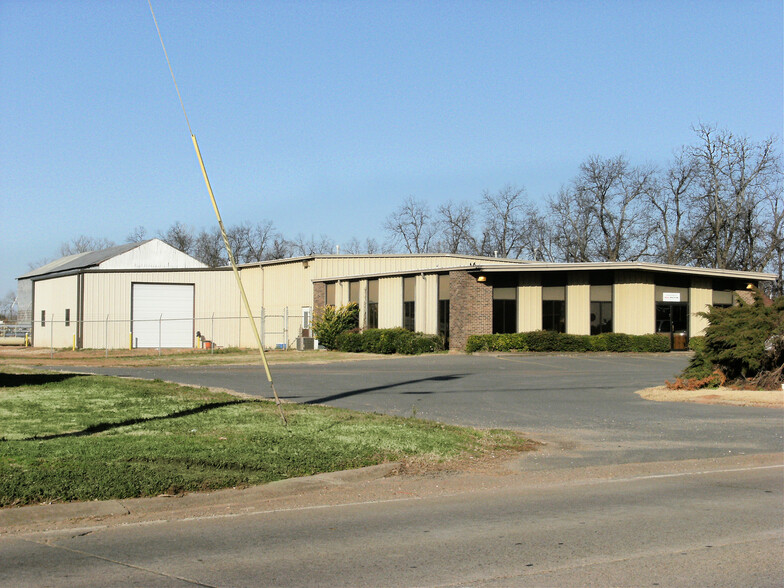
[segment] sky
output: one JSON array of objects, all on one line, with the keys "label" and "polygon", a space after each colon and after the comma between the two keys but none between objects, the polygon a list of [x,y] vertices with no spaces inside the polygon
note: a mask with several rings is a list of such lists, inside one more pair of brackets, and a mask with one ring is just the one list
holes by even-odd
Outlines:
[{"label": "sky", "polygon": [[[573,178],[587,157],[624,155],[634,164],[665,165],[677,149],[694,141],[694,125],[712,124],[757,141],[784,134],[784,12],[782,0],[470,1],[153,1],[152,5],[226,226],[270,220],[286,237],[328,235],[337,243],[370,237],[384,242],[383,220],[409,196],[436,206],[449,201],[472,202],[509,184],[525,188],[530,200],[539,204]],[[216,221],[147,1],[0,0],[0,190],[4,230],[0,238],[0,297],[17,287],[14,279],[42,260],[58,258],[61,244],[81,235],[122,243],[135,227],[144,226],[151,237],[177,222],[199,229],[214,229]]]}]

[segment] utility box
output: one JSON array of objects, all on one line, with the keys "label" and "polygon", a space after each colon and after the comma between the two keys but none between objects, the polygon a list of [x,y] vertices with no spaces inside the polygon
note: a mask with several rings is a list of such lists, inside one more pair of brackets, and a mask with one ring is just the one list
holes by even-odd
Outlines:
[{"label": "utility box", "polygon": [[297,341],[296,346],[297,350],[301,351],[310,350],[315,350],[315,339],[312,337],[298,337],[296,341]]}]

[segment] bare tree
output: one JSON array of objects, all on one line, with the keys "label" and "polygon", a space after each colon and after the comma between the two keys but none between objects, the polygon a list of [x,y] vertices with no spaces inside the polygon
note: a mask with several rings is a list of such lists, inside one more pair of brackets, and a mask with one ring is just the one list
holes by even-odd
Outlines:
[{"label": "bare tree", "polygon": [[318,254],[329,254],[335,252],[335,245],[331,238],[323,234],[316,237],[312,235],[307,239],[301,232],[294,239],[291,243],[294,255],[307,256]]},{"label": "bare tree", "polygon": [[83,235],[80,235],[69,242],[61,244],[60,250],[61,256],[66,256],[105,249],[114,246],[114,242],[104,238],[94,238]]},{"label": "bare tree", "polygon": [[211,231],[202,230],[194,239],[191,255],[200,261],[210,267],[219,267],[228,265],[228,257],[223,239],[219,229],[215,229]]},{"label": "bare tree", "polygon": [[556,252],[555,259],[568,263],[593,261],[591,249],[597,227],[594,222],[591,203],[584,200],[586,194],[567,186],[561,188],[557,194],[548,198],[548,209],[550,222],[553,229],[552,241]]},{"label": "bare tree", "polygon": [[164,232],[158,233],[160,239],[180,251],[189,255],[193,254],[196,243],[196,237],[193,228],[187,226],[177,221]]},{"label": "bare tree", "polygon": [[481,241],[476,249],[483,255],[493,255],[497,252],[500,257],[519,257],[523,250],[525,218],[530,208],[526,198],[525,189],[507,185],[494,194],[486,191],[482,194],[480,205],[483,211],[484,222]]},{"label": "bare tree", "polygon": [[147,231],[145,227],[140,225],[133,228],[130,233],[126,237],[126,243],[138,243],[147,240]]},{"label": "bare tree", "polygon": [[770,138],[758,143],[704,123],[695,129],[699,142],[689,150],[696,163],[699,188],[699,194],[695,202],[702,216],[703,232],[694,253],[698,263],[723,268],[746,270],[762,269],[776,254],[776,239],[769,231],[777,226],[777,221],[769,222],[768,211],[777,210],[775,201],[781,190],[781,157],[775,151],[775,138]]},{"label": "bare tree", "polygon": [[438,207],[436,223],[440,234],[438,242],[438,250],[447,253],[478,254],[477,241],[474,235],[475,211],[473,207],[467,203],[456,204],[450,201]]},{"label": "bare tree", "polygon": [[694,203],[697,172],[696,161],[683,149],[671,163],[662,177],[652,183],[652,187],[648,194],[649,214],[652,242],[651,258],[655,261],[668,264],[686,264],[693,263],[692,251],[699,224],[695,220]]},{"label": "bare tree", "polygon": [[384,228],[394,244],[402,244],[408,253],[425,253],[430,251],[431,243],[436,232],[429,207],[425,202],[410,197],[385,220]]}]

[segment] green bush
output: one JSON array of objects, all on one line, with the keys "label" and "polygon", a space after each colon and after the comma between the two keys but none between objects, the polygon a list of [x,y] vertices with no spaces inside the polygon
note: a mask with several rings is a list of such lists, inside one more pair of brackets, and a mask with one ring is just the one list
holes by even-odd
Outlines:
[{"label": "green bush", "polygon": [[328,349],[334,349],[337,336],[344,332],[357,327],[359,314],[359,309],[357,303],[350,303],[337,309],[332,306],[327,306],[313,318],[312,329],[315,337]]},{"label": "green bush", "polygon": [[440,351],[444,349],[443,339],[436,335],[428,335],[421,333],[417,333],[400,328],[392,329],[369,329],[362,331],[346,331],[337,336],[335,343],[335,349],[348,352],[365,352],[383,354],[392,354],[396,353],[410,355]]},{"label": "green bush", "polygon": [[[772,371],[778,368],[775,351],[769,342],[778,335],[784,333],[784,298],[780,298],[771,306],[765,306],[760,295],[755,292],[755,301],[751,305],[739,300],[737,305],[725,308],[710,307],[707,312],[699,313],[709,322],[703,341],[696,343],[694,349],[695,353],[690,364],[681,376],[687,378],[700,378],[718,368],[729,379],[751,378],[764,371]],[[770,349],[765,349],[767,340]]]},{"label": "green bush", "polygon": [[469,336],[466,346],[466,352],[487,351],[523,351],[546,352],[579,352],[600,351],[623,352],[670,352],[669,338],[658,335],[629,335],[621,333],[607,333],[593,336],[564,334],[552,331],[534,331],[523,333],[482,335]]}]

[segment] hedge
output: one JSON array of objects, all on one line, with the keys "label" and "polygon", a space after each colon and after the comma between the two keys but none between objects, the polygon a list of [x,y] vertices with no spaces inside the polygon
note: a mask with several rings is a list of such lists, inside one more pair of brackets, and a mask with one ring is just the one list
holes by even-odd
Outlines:
[{"label": "hedge", "polygon": [[353,330],[344,332],[336,337],[334,349],[347,352],[363,352],[385,354],[400,354],[413,355],[444,350],[443,339],[439,336],[414,332],[401,328],[391,329],[367,329],[363,331]]},{"label": "hedge", "polygon": [[598,351],[621,352],[670,352],[669,337],[658,335],[631,335],[620,333],[606,333],[598,335],[574,335],[548,331],[534,331],[532,332],[469,336],[466,347],[466,352],[487,351],[521,351],[544,352],[583,352]]}]

